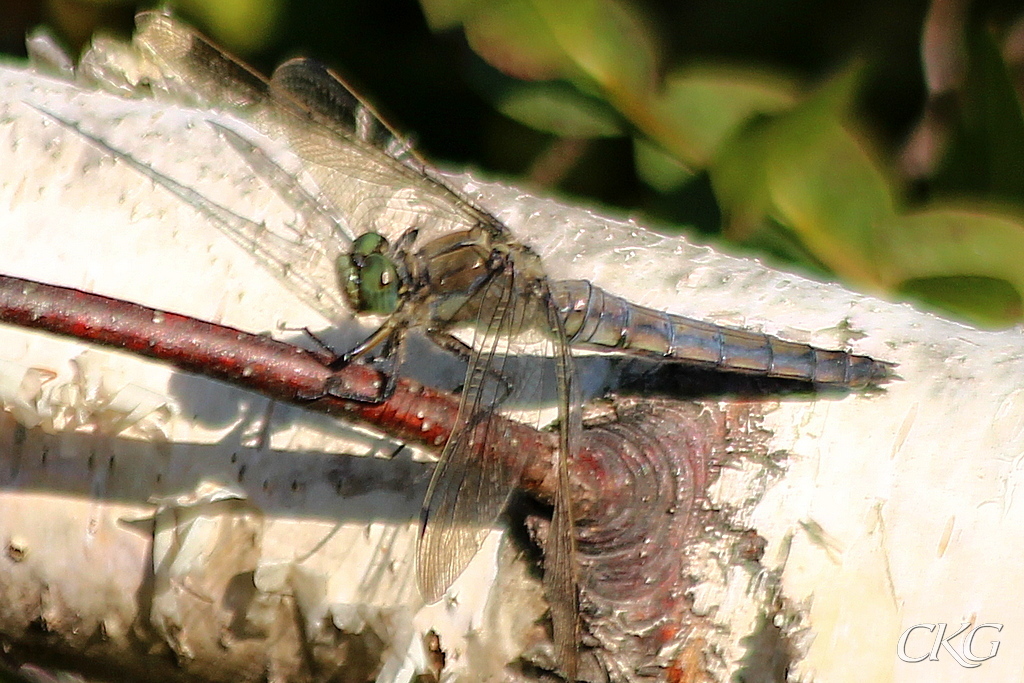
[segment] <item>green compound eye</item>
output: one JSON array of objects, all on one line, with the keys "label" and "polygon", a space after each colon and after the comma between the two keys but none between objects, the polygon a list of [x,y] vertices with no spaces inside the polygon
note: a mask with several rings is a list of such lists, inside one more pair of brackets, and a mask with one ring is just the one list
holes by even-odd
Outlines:
[{"label": "green compound eye", "polygon": [[367,257],[361,269],[361,275],[359,285],[360,297],[367,312],[384,315],[389,315],[397,309],[398,303],[398,289],[399,285],[397,272],[390,258],[379,254],[374,254]]},{"label": "green compound eye", "polygon": [[349,253],[339,257],[336,266],[339,285],[355,311],[359,313],[389,315],[397,309],[399,293],[399,278],[393,262],[387,254],[388,242],[382,235],[370,232],[362,235],[355,240]]},{"label": "green compound eye", "polygon": [[387,252],[389,245],[388,240],[378,233],[372,232],[368,232],[361,235],[354,240],[352,246],[351,253],[354,257],[358,255],[383,254]]}]

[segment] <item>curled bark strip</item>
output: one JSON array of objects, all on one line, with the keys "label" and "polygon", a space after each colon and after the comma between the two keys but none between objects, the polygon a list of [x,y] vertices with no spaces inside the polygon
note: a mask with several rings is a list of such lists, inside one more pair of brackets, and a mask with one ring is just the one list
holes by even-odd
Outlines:
[{"label": "curled bark strip", "polygon": [[[580,495],[577,537],[582,585],[583,621],[595,647],[590,654],[600,662],[599,668],[624,680],[642,680],[646,674],[663,677],[681,658],[699,620],[692,613],[689,592],[693,574],[689,566],[697,546],[710,535],[732,533],[723,515],[709,507],[707,491],[721,465],[738,456],[762,453],[767,433],[757,427],[759,415],[755,404],[723,404],[642,399],[618,399],[614,406],[615,418],[585,429],[581,453],[573,468]],[[749,533],[736,532],[736,543],[749,542]]]}]

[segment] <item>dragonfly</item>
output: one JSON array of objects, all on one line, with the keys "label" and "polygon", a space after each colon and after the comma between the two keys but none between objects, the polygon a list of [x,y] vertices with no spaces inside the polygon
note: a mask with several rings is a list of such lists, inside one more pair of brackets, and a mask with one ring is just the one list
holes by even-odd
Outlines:
[{"label": "dragonfly", "polygon": [[862,388],[887,380],[890,364],[848,352],[822,349],[749,330],[729,328],[636,305],[585,281],[554,281],[546,276],[540,257],[501,222],[451,187],[336,74],[311,59],[294,59],[279,66],[268,81],[193,29],[163,12],[139,13],[133,44],[157,69],[165,87],[237,116],[263,135],[284,140],[318,187],[314,197],[245,135],[217,123],[217,129],[303,218],[297,225],[278,230],[234,215],[76,127],[79,132],[202,209],[230,237],[310,305],[335,320],[346,311],[383,317],[380,328],[338,360],[342,364],[361,359],[384,365],[396,377],[408,331],[415,329],[468,361],[455,426],[440,455],[423,504],[417,550],[417,582],[426,602],[439,601],[466,567],[503,510],[526,464],[493,456],[495,444],[511,438],[508,418],[539,428],[549,421],[541,407],[544,394],[556,394],[558,442],[552,520],[545,539],[545,581],[557,654],[568,677],[574,679],[580,615],[569,467],[578,437],[581,407],[573,349],[633,355],[655,360],[847,388]]}]

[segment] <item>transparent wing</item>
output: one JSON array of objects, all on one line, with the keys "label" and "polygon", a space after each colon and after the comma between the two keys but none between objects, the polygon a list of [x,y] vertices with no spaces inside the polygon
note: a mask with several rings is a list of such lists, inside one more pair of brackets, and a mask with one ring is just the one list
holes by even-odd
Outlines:
[{"label": "transparent wing", "polygon": [[[219,228],[241,247],[251,253],[254,259],[292,290],[298,296],[330,320],[338,321],[349,308],[338,283],[336,265],[338,258],[349,250],[352,236],[309,194],[282,168],[255,145],[234,131],[219,124],[212,123],[220,134],[247,162],[252,170],[266,182],[295,212],[295,221],[270,227],[234,214],[231,220],[216,220]],[[195,201],[185,198],[189,203],[216,219],[220,216],[206,208],[210,200]]]},{"label": "transparent wing", "polygon": [[[209,218],[226,235],[243,248],[251,252],[266,269],[277,277],[302,299],[331,320],[338,320],[347,307],[335,282],[333,263],[335,256],[303,239],[301,232],[289,234],[271,231],[265,224],[253,221],[209,199],[202,194],[164,174],[84,128],[78,123],[51,111],[36,108],[42,113],[86,139],[99,148],[160,185]],[[330,219],[322,215],[310,214],[304,219],[307,229],[314,222],[322,223]],[[232,144],[244,144],[240,138]]]},{"label": "transparent wing", "polygon": [[419,232],[419,240],[426,241],[455,230],[463,230],[481,223],[491,224],[495,221],[437,179],[433,170],[394,129],[390,126],[337,75],[312,59],[294,59],[277,67],[270,82],[270,93],[281,103],[297,103],[303,113],[301,118],[289,117],[285,123],[291,144],[301,157],[312,164],[309,171],[315,177],[324,193],[355,225],[358,232],[372,230],[394,239],[414,226]]},{"label": "transparent wing", "polygon": [[317,182],[321,190],[356,234],[372,231],[383,235],[393,242],[412,229],[418,230],[418,243],[425,243],[452,232],[466,230],[485,224],[492,228],[498,225],[490,216],[481,212],[445,186],[372,148],[352,140],[340,145],[336,135],[329,128],[307,125],[300,130],[290,126],[286,130],[291,148],[306,162],[306,169]]},{"label": "transparent wing", "polygon": [[438,600],[465,568],[492,527],[518,481],[525,463],[518,458],[520,449],[496,448],[514,438],[509,432],[512,422],[498,410],[502,407],[516,407],[516,421],[538,424],[541,416],[536,400],[543,389],[544,372],[537,360],[509,353],[510,341],[528,333],[543,313],[543,301],[530,294],[516,281],[520,274],[511,268],[491,278],[476,295],[487,303],[479,308],[485,312],[478,326],[455,427],[436,468],[424,502],[418,548],[417,576],[421,593],[429,603]]},{"label": "transparent wing", "polygon": [[425,160],[417,154],[411,143],[394,129],[338,75],[320,63],[308,58],[296,58],[282,64],[275,69],[272,80],[272,88],[285,93],[311,111],[318,119],[326,122],[329,127],[348,132],[357,139],[367,143],[422,174],[428,166]]},{"label": "transparent wing", "polygon": [[576,549],[575,524],[569,476],[569,456],[575,453],[581,437],[582,423],[582,400],[576,380],[576,367],[568,344],[564,322],[549,289],[544,290],[548,327],[553,331],[555,368],[558,394],[559,450],[555,465],[556,483],[552,520],[545,548],[544,584],[551,612],[555,648],[559,661],[564,663],[567,681],[576,680],[580,621],[579,606],[579,580]]},{"label": "transparent wing", "polygon": [[575,677],[578,634],[577,574],[567,453],[574,453],[579,431],[579,400],[575,385],[574,367],[561,319],[543,282],[511,268],[494,276],[468,305],[482,311],[455,427],[436,468],[424,502],[417,558],[417,576],[421,593],[427,602],[437,601],[467,566],[501,513],[526,464],[515,444],[514,426],[507,414],[514,410],[516,422],[538,428],[545,421],[537,402],[546,389],[558,397],[559,451],[555,467],[556,483],[553,518],[545,547],[545,588],[550,605],[556,649],[571,681]]},{"label": "transparent wing", "polygon": [[375,231],[394,241],[413,227],[419,231],[419,240],[426,241],[455,230],[464,230],[482,224],[491,226],[494,220],[426,173],[430,171],[411,155],[389,128],[334,75],[307,59],[289,62],[268,82],[188,27],[157,11],[139,14],[135,43],[158,65],[168,81],[165,86],[212,105],[229,107],[266,135],[287,140],[340,218],[353,234]]}]

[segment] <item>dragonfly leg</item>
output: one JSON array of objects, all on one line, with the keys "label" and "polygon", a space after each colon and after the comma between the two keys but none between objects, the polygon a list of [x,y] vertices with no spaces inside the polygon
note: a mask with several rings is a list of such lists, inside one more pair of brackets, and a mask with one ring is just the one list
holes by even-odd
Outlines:
[{"label": "dragonfly leg", "polygon": [[[386,380],[379,384],[374,394],[355,394],[345,389],[340,381],[328,382],[325,393],[334,397],[370,403],[379,403],[388,399],[394,392],[398,377],[398,367],[401,363],[406,324],[394,316],[372,334],[343,355],[336,357],[329,367],[334,370],[339,370],[354,362],[365,360],[367,365],[381,373]],[[378,353],[371,355],[373,349],[378,349]]]},{"label": "dragonfly leg", "polygon": [[300,332],[316,345],[318,351],[321,356],[321,361],[333,367],[338,361],[340,357],[335,350],[308,327],[303,326],[294,328],[290,327],[280,327],[280,331],[293,332]]},{"label": "dragonfly leg", "polygon": [[[474,349],[456,337],[436,330],[429,329],[425,331],[429,339],[439,347],[454,354],[467,363],[471,362]],[[487,368],[486,372],[498,381],[504,389],[504,393],[497,398],[499,402],[505,400],[512,392],[514,387],[511,381],[506,377],[492,368]]]}]

